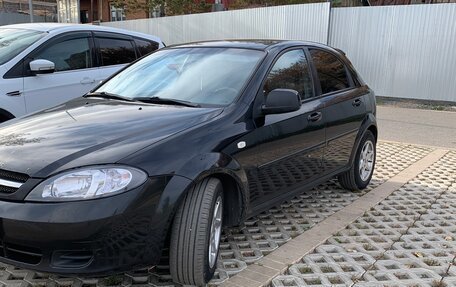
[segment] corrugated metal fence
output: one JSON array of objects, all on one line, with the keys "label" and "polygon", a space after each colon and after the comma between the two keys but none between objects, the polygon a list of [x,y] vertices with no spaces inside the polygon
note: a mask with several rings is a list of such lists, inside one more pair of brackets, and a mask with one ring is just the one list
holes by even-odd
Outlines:
[{"label": "corrugated metal fence", "polygon": [[219,12],[148,19],[103,23],[103,25],[128,29],[151,34],[158,35],[168,45],[186,42],[219,39],[240,39],[244,38],[281,39],[305,39],[326,44],[328,35],[330,7],[329,3],[320,3],[316,4],[293,5]]},{"label": "corrugated metal fence", "polygon": [[331,13],[329,45],[340,48],[344,50],[364,79],[375,91],[378,95],[402,98],[427,99],[456,102],[456,4],[434,4],[428,5],[393,6],[373,7],[345,8],[332,9]]},{"label": "corrugated metal fence", "polygon": [[456,102],[456,4],[443,4],[341,8],[330,9],[329,3],[294,5],[190,15],[118,22],[102,23],[105,25],[149,33],[161,37],[166,44],[215,39],[254,38],[299,39],[326,43],[345,51],[367,83],[376,91],[377,95],[403,98],[426,99]]}]

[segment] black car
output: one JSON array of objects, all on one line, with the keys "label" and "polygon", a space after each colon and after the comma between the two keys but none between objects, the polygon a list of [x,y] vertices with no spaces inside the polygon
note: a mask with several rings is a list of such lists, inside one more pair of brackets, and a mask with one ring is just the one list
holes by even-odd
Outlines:
[{"label": "black car", "polygon": [[295,41],[250,40],[195,43],[170,47],[158,51],[130,65],[85,96],[23,118],[10,121],[0,126],[0,261],[29,269],[58,274],[99,275],[158,264],[163,247],[169,245],[171,274],[174,280],[184,284],[202,285],[212,277],[216,266],[222,227],[240,225],[243,220],[337,175],[342,186],[350,190],[364,189],[368,184],[374,170],[377,137],[375,96],[371,89],[363,82],[342,52],[320,44]]}]

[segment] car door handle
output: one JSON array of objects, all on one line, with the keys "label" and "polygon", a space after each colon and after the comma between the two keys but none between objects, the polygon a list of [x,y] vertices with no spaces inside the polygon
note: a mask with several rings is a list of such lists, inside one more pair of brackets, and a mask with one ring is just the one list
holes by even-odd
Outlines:
[{"label": "car door handle", "polygon": [[362,102],[361,99],[357,99],[353,101],[352,104],[355,108],[356,107],[360,106]]},{"label": "car door handle", "polygon": [[79,82],[82,84],[91,84],[95,83],[95,79],[88,78],[84,78]]},{"label": "car door handle", "polygon": [[13,96],[11,97],[21,96],[22,92],[18,91],[14,91],[6,93],[7,96]]},{"label": "car door handle", "polygon": [[322,117],[322,113],[320,112],[315,112],[313,113],[308,116],[308,120],[312,122],[316,122],[320,120]]}]

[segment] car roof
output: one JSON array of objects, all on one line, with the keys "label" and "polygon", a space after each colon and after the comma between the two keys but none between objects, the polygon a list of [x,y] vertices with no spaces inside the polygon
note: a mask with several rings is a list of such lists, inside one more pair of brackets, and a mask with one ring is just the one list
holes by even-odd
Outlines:
[{"label": "car roof", "polygon": [[316,46],[324,48],[331,48],[327,46],[319,43],[307,41],[287,40],[261,39],[241,39],[239,40],[225,40],[205,41],[174,45],[168,46],[168,48],[177,48],[204,47],[215,47],[236,48],[251,49],[267,51],[276,48],[284,48],[296,46]]},{"label": "car roof", "polygon": [[156,42],[161,43],[161,41],[159,37],[152,35],[137,32],[121,29],[104,26],[93,25],[89,24],[77,24],[55,23],[26,23],[24,24],[17,24],[1,26],[0,29],[10,28],[31,30],[57,34],[65,32],[78,31],[94,31],[109,32],[125,34],[133,36],[140,37],[156,41]]}]

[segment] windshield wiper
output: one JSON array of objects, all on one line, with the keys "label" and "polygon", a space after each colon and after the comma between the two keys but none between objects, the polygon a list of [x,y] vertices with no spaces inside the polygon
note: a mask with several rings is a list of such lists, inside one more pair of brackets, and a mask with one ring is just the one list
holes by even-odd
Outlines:
[{"label": "windshield wiper", "polygon": [[164,98],[153,96],[155,97],[137,97],[133,99],[135,100],[150,103],[163,104],[178,105],[190,107],[201,107],[199,104],[193,103],[189,101],[182,100],[169,98]]},{"label": "windshield wiper", "polygon": [[109,99],[114,99],[128,101],[132,102],[136,100],[134,100],[130,98],[115,94],[106,92],[96,92],[92,93],[88,93],[82,97],[99,97]]}]

